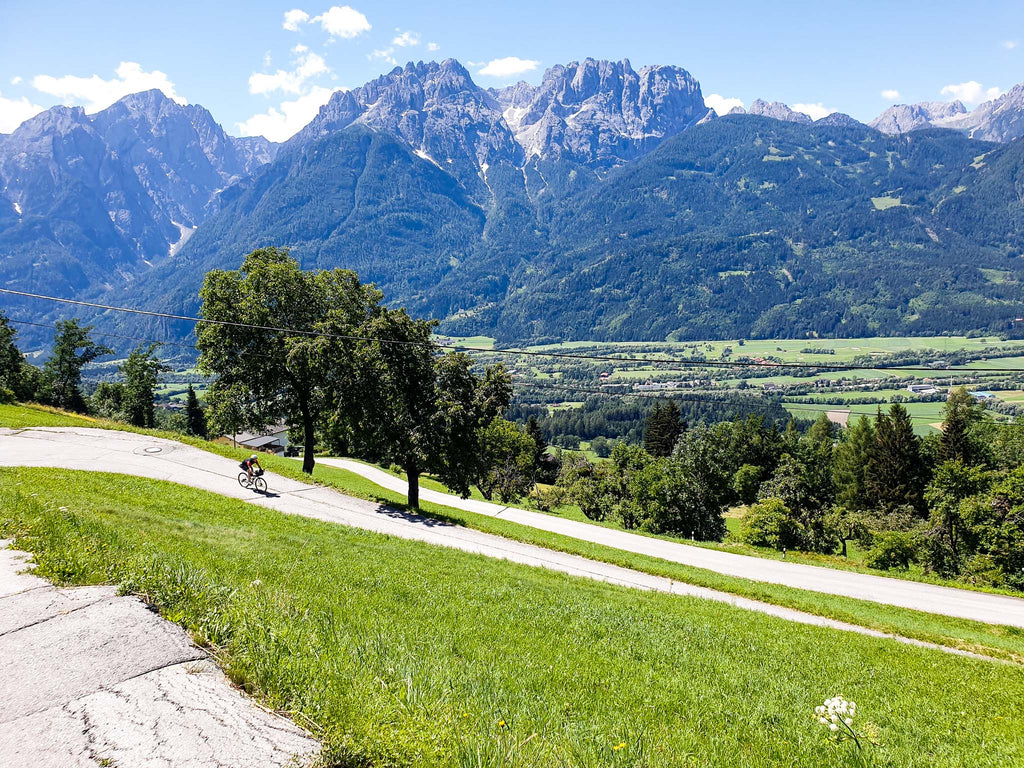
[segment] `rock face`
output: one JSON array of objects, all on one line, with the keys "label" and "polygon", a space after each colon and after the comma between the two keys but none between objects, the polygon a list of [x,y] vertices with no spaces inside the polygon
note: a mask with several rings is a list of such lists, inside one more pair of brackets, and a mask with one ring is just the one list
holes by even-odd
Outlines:
[{"label": "rock face", "polygon": [[566,158],[582,163],[604,165],[621,164],[648,152],[665,138],[696,124],[708,115],[699,84],[686,70],[672,66],[646,66],[635,72],[628,61],[615,62],[587,59],[549,69],[536,89],[524,82],[493,92],[502,107],[505,120],[527,157]]},{"label": "rock face", "polygon": [[785,104],[780,102],[766,102],[760,99],[756,99],[751,105],[747,112],[748,114],[764,116],[780,120],[802,124],[809,124],[813,122],[811,118],[807,115],[793,110]]},{"label": "rock face", "polygon": [[218,206],[217,193],[258,168],[262,158],[271,156],[275,146],[265,140],[235,142],[202,106],[176,104],[157,89],[127,96],[103,111],[88,116],[82,108],[55,107],[28,120],[0,143],[0,280],[12,280],[14,284],[72,291],[124,273],[146,261],[165,256]]},{"label": "rock face", "polygon": [[900,134],[921,128],[934,126],[945,120],[965,115],[967,110],[961,101],[951,102],[924,102],[911,105],[899,104],[889,108],[869,123],[869,126],[888,134]]},{"label": "rock face", "polygon": [[524,82],[503,89],[485,90],[474,83],[466,68],[452,59],[439,63],[411,63],[352,91],[335,93],[315,119],[287,143],[299,146],[355,123],[399,136],[419,152],[448,170],[453,170],[463,182],[501,162],[521,166],[531,158],[571,159],[575,162],[603,166],[621,164],[653,149],[661,140],[697,123],[708,114],[698,83],[685,69],[667,66],[649,66],[635,72],[628,61],[612,62],[589,59],[549,68],[537,88]]},{"label": "rock face", "polygon": [[942,126],[964,131],[971,137],[984,140],[1003,142],[1011,141],[1024,135],[1024,83],[1017,85],[1005,94],[991,101],[983,103],[969,113],[938,122]]}]

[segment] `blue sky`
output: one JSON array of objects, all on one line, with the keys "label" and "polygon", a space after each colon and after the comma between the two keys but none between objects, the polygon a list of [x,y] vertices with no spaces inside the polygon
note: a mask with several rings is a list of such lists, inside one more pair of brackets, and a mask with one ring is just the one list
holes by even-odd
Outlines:
[{"label": "blue sky", "polygon": [[1024,80],[1024,3],[1019,0],[864,2],[654,2],[560,2],[521,0],[515,3],[410,2],[346,0],[350,5],[294,0],[279,2],[222,0],[163,2],[36,2],[5,0],[0,5],[0,132],[8,132],[38,109],[65,102],[99,110],[126,92],[157,86],[173,97],[206,106],[232,135],[261,133],[280,141],[309,120],[333,89],[357,86],[405,61],[454,57],[465,63],[479,84],[492,87],[522,79],[537,83],[546,67],[586,57],[630,60],[635,68],[654,63],[681,65],[697,77],[712,105],[746,104],[757,98],[804,105],[808,112],[840,110],[866,122],[891,104],[962,97],[969,107]]}]

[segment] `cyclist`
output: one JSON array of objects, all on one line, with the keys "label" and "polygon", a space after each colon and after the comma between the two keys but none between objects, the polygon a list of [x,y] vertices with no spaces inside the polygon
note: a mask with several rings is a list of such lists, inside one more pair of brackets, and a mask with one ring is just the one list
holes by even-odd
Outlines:
[{"label": "cyclist", "polygon": [[242,462],[240,466],[247,473],[249,482],[252,483],[257,471],[258,470],[261,475],[263,470],[258,461],[257,455],[253,454],[247,459]]}]

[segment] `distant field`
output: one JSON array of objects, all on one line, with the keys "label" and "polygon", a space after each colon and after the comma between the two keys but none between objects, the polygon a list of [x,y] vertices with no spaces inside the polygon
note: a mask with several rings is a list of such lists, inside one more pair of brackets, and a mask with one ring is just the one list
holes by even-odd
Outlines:
[{"label": "distant field", "polygon": [[452,346],[464,346],[488,349],[493,349],[495,342],[495,338],[479,335],[477,336],[464,337],[444,336],[438,336],[434,338],[441,343]]},{"label": "distant field", "polygon": [[[809,419],[817,418],[817,414],[824,411],[839,410],[848,410],[851,414],[851,419],[855,419],[862,414],[873,418],[876,414],[879,406],[875,404],[858,404],[841,406],[810,403],[793,403],[785,402],[782,406],[796,418]],[[922,435],[940,431],[930,425],[942,421],[942,410],[945,406],[945,402],[911,402],[902,404],[913,420],[915,432]],[[887,410],[887,406],[882,405],[883,411]]]},{"label": "distant field", "polygon": [[[861,354],[888,354],[901,351],[930,349],[939,352],[993,348],[1006,346],[1018,348],[1024,353],[1024,340],[1003,340],[994,336],[971,338],[963,336],[936,336],[932,337],[877,337],[842,339],[817,338],[805,339],[744,340],[742,346],[738,340],[662,342],[611,342],[577,341],[528,347],[529,351],[558,351],[594,348],[606,352],[618,350],[625,351],[639,347],[657,347],[677,354],[684,351],[698,351],[709,359],[718,359],[726,347],[731,347],[733,356],[760,357],[775,356],[786,362],[806,362],[810,364],[848,363]],[[832,349],[836,354],[814,354],[801,352],[806,348]],[[1007,360],[1024,360],[1024,358],[1007,358]]]}]

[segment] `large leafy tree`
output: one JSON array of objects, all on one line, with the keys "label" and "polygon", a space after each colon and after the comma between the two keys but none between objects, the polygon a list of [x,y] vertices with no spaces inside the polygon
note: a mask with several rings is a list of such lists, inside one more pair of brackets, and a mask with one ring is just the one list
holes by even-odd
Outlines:
[{"label": "large leafy tree", "polygon": [[112,353],[112,349],[96,343],[90,338],[91,326],[81,326],[76,319],[58,322],[52,354],[44,366],[43,375],[46,398],[51,405],[78,412],[86,412],[86,405],[80,388],[82,369],[89,363],[103,355]]},{"label": "large leafy tree", "polygon": [[431,338],[434,322],[412,319],[404,310],[380,309],[361,326],[352,350],[354,388],[335,388],[339,396],[334,406],[335,422],[348,425],[348,431],[371,455],[401,465],[408,479],[408,506],[419,507],[419,477],[426,472],[432,473],[451,490],[466,497],[483,461],[480,439],[483,430],[507,407],[511,397],[511,379],[500,365],[489,369],[482,378],[473,374],[469,357],[460,353],[439,354]]},{"label": "large leafy tree", "polygon": [[328,402],[338,396],[329,391],[332,387],[351,387],[351,368],[345,355],[336,356],[331,337],[323,334],[343,335],[354,333],[379,307],[381,295],[374,287],[361,285],[355,273],[347,270],[303,271],[284,249],[264,248],[249,254],[238,271],[215,270],[207,273],[200,293],[203,319],[215,322],[201,323],[197,332],[201,371],[218,376],[211,388],[211,398],[220,415],[231,414],[232,426],[260,430],[281,419],[301,429],[303,437],[303,471],[312,473],[318,423]]},{"label": "large leafy tree", "polygon": [[145,349],[141,346],[132,352],[119,369],[124,378],[123,397],[121,405],[123,416],[130,424],[151,429],[155,424],[155,414],[154,397],[160,374],[171,369],[156,356],[159,343],[152,343]]},{"label": "large leafy tree", "polygon": [[535,442],[519,425],[499,417],[481,430],[478,442],[480,449],[474,483],[486,499],[491,500],[496,494],[504,504],[514,502],[530,491],[533,484]]}]

